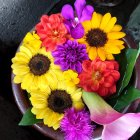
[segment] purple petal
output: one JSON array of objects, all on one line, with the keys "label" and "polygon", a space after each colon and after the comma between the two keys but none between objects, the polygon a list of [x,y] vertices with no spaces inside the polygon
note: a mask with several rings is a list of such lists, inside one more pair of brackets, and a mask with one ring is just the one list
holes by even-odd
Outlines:
[{"label": "purple petal", "polygon": [[74,11],[71,5],[67,4],[63,6],[61,13],[64,18],[68,20],[70,20],[74,19]]},{"label": "purple petal", "polygon": [[84,0],[76,0],[76,3],[75,1],[74,6],[79,20],[81,18],[82,12],[84,8],[86,5],[86,1]]},{"label": "purple petal", "polygon": [[71,31],[71,35],[74,39],[78,39],[83,37],[84,35],[84,29],[82,25],[83,24],[78,24],[75,28],[71,28],[70,33]]},{"label": "purple petal", "polygon": [[94,13],[94,8],[92,6],[88,5],[83,9],[81,19],[80,17],[80,22],[82,22],[86,20],[90,20],[92,17],[93,11]]},{"label": "purple petal", "polygon": [[80,62],[77,62],[76,65],[76,70],[79,74],[82,70],[82,67]]}]

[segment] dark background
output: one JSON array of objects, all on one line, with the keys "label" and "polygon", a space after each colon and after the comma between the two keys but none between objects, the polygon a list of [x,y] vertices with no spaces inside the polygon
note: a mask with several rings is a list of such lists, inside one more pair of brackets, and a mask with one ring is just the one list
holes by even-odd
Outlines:
[{"label": "dark background", "polygon": [[[19,127],[18,124],[22,116],[20,112],[17,107],[12,94],[11,83],[11,58],[14,57],[15,52],[19,44],[27,32],[31,30],[38,21],[42,14],[50,12],[48,14],[59,12],[63,4],[71,2],[72,4],[74,0],[0,0],[0,140],[41,140],[50,139],[43,136],[38,132],[32,128],[28,127]],[[119,24],[123,25],[125,31],[130,33],[134,38],[136,42],[140,41],[140,22],[133,24],[129,24],[129,23],[140,16],[134,17],[132,13],[136,8],[140,0],[124,0],[121,4],[117,6],[112,8],[108,7],[102,7],[94,4],[96,11],[103,13],[107,12],[111,12],[113,16],[117,16]],[[140,139],[139,131],[130,139],[136,140]],[[92,0],[88,0],[89,3],[93,5]],[[136,9],[140,11],[140,6]],[[55,4],[60,1],[57,5]],[[131,14],[131,19],[130,17]]]}]

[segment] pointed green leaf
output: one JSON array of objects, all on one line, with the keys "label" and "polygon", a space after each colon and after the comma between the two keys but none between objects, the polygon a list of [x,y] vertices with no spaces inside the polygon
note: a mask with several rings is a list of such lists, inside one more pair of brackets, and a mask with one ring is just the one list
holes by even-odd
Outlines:
[{"label": "pointed green leaf", "polygon": [[115,110],[119,111],[130,104],[131,103],[135,100],[139,98],[140,98],[140,90],[136,89],[136,88],[132,86],[128,88],[124,93],[125,94],[120,95],[117,99],[117,101],[114,107]]},{"label": "pointed green leaf", "polygon": [[136,50],[138,49],[126,49],[124,53],[121,53],[118,57],[117,55],[116,60],[119,62],[120,66],[120,72],[121,76],[120,79],[117,84],[117,94],[116,94],[117,96],[121,94],[121,93],[127,85],[128,85],[132,75],[135,64],[138,57],[140,53],[140,49]]},{"label": "pointed green leaf", "polygon": [[22,118],[19,124],[21,126],[26,126],[31,125],[42,122],[42,120],[36,119],[35,115],[33,113],[32,115],[31,108],[29,108],[25,113]]}]

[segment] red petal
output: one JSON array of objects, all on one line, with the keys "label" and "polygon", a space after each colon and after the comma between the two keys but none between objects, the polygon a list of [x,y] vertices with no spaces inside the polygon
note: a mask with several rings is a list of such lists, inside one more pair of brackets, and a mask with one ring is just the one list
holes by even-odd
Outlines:
[{"label": "red petal", "polygon": [[84,62],[83,60],[82,67],[85,72],[87,72],[91,73],[92,70],[91,65],[91,61],[87,60],[85,60]]},{"label": "red petal", "polygon": [[99,95],[104,97],[108,96],[108,90],[109,92],[108,88],[107,88],[100,86],[97,92]]},{"label": "red petal", "polygon": [[118,81],[120,77],[120,73],[118,71],[114,70],[112,72],[111,70],[111,74],[116,82],[117,81]]},{"label": "red petal", "polygon": [[111,87],[114,83],[114,79],[111,75],[107,77],[106,77],[104,81],[105,81],[103,85],[105,87]]}]

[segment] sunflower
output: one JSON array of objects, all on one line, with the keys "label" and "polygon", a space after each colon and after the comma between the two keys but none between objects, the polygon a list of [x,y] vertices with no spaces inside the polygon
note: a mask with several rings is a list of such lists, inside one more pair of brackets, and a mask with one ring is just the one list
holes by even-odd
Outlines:
[{"label": "sunflower", "polygon": [[94,12],[91,20],[86,21],[82,23],[83,26],[85,30],[85,34],[84,34],[83,38],[79,39],[78,42],[84,44],[86,44],[87,48],[87,51],[90,59],[93,60],[97,57],[104,61],[105,59],[109,60],[113,60],[114,59],[113,54],[119,54],[121,50],[125,48],[124,46],[124,42],[121,40],[119,40],[125,36],[125,33],[121,32],[122,27],[119,25],[115,24],[117,20],[116,17],[111,17],[111,15],[112,14],[108,13],[103,16],[102,15],[95,12]]},{"label": "sunflower", "polygon": [[[19,53],[18,51],[15,56],[12,60],[12,67],[14,75],[15,73],[14,82],[17,83],[21,83],[21,88],[26,90],[29,92],[32,90],[39,88],[43,89],[46,85],[52,84],[54,80],[57,80],[57,76],[60,72],[61,73],[59,66],[54,65],[53,57],[52,56],[50,52],[46,52],[45,48],[41,47],[41,42],[40,40],[36,38],[30,33],[28,33],[24,40],[22,45],[20,47]],[[37,36],[36,34],[35,36]]]},{"label": "sunflower", "polygon": [[82,92],[80,88],[77,88],[73,86],[66,86],[63,80],[59,81],[60,82],[54,81],[53,84],[52,83],[51,88],[48,87],[47,86],[45,90],[36,90],[31,92],[31,95],[30,100],[33,107],[32,109],[32,113],[35,114],[37,119],[43,119],[44,124],[47,125],[49,126],[47,127],[53,127],[55,130],[59,128],[60,126],[60,122],[64,115],[64,111],[69,108],[73,107],[79,110],[83,108],[84,106],[81,99]]}]

